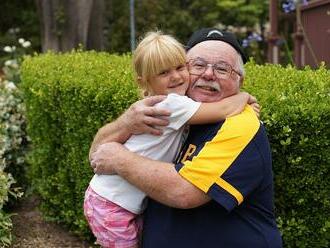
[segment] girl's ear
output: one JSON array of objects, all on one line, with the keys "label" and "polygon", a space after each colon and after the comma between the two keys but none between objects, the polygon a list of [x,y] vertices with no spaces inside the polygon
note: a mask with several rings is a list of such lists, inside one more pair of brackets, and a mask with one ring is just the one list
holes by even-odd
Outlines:
[{"label": "girl's ear", "polygon": [[150,96],[149,92],[146,90],[144,90],[143,93],[143,97],[147,97]]},{"label": "girl's ear", "polygon": [[150,96],[150,91],[149,93],[148,89],[144,89],[147,88],[147,84],[146,83],[142,81],[142,77],[138,76],[137,79],[138,83],[142,89],[141,88],[142,97],[146,97]]}]

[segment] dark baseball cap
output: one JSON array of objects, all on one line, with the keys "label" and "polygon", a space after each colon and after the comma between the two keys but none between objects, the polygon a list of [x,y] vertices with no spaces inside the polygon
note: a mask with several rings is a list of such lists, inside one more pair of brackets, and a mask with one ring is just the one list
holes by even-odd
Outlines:
[{"label": "dark baseball cap", "polygon": [[225,42],[232,46],[241,56],[243,60],[244,64],[245,63],[247,62],[247,58],[243,51],[243,50],[237,38],[233,33],[225,31],[215,28],[202,28],[202,29],[195,31],[191,36],[186,46],[186,51],[190,50],[193,47],[199,43],[209,40],[217,40]]}]

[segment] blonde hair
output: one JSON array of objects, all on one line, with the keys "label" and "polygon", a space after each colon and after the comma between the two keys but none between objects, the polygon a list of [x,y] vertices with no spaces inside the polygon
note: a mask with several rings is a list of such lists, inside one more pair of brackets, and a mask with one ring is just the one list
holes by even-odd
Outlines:
[{"label": "blonde hair", "polygon": [[179,42],[172,36],[163,34],[160,30],[156,32],[148,32],[139,44],[133,54],[133,69],[134,67],[138,85],[143,89],[148,91],[150,83],[149,78],[158,74],[164,70],[186,63],[186,54],[183,45]]}]

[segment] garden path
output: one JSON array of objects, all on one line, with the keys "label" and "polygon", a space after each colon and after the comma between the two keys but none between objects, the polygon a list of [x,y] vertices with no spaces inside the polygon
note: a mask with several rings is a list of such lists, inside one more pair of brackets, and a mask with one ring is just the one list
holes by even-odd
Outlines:
[{"label": "garden path", "polygon": [[49,223],[44,221],[38,208],[39,200],[35,197],[29,197],[22,201],[19,207],[14,211],[17,215],[12,217],[14,227],[13,234],[15,236],[13,244],[10,248],[91,248],[96,246],[91,245],[86,242],[81,240],[77,237],[70,233],[61,226],[53,223]]}]

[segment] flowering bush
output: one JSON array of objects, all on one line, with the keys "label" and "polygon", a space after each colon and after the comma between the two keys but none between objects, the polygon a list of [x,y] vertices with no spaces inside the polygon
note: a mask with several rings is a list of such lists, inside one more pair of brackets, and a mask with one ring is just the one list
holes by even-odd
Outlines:
[{"label": "flowering bush", "polygon": [[[0,124],[2,128],[0,155],[0,163],[6,171],[11,172],[20,185],[26,184],[25,175],[26,175],[25,156],[27,148],[28,140],[25,130],[26,125],[25,112],[25,106],[24,106],[22,94],[18,86],[20,82],[20,67],[23,60],[24,56],[30,53],[29,49],[31,46],[31,42],[22,38],[17,39],[17,44],[9,45],[3,47],[3,52],[5,52],[7,60],[4,61],[2,69],[4,75],[4,79],[0,80]],[[15,36],[18,32],[14,32]]]},{"label": "flowering bush", "polygon": [[289,13],[295,11],[296,9],[296,5],[300,3],[303,5],[307,5],[308,4],[308,0],[287,0],[282,3],[282,8],[285,13]]},{"label": "flowering bush", "polygon": [[23,193],[16,183],[16,181],[12,175],[13,174],[20,179],[18,184],[22,185],[23,177],[25,180],[25,173],[22,172],[26,168],[25,163],[25,157],[26,145],[23,144],[27,141],[25,130],[24,106],[22,100],[21,95],[13,82],[0,79],[0,247],[5,247],[10,245],[12,238],[11,234],[12,224],[10,217],[11,215],[4,212],[3,207],[9,200],[9,196],[16,198],[21,197]]},{"label": "flowering bush", "polygon": [[1,167],[0,168],[0,247],[8,247],[11,243],[12,238],[11,231],[11,230],[13,226],[11,219],[10,220],[11,215],[4,212],[3,209],[4,204],[8,201],[8,195],[11,194],[11,195],[16,197],[21,195],[22,194],[17,191],[17,188],[12,189],[12,184],[16,183],[15,182],[14,178],[9,174],[5,173]]},{"label": "flowering bush", "polygon": [[28,139],[25,129],[26,129],[25,108],[20,90],[16,87],[15,83],[7,80],[0,81],[0,122],[1,126],[0,143],[0,167],[14,175],[17,180],[19,185],[22,186],[26,184],[25,171],[26,170],[25,155],[27,151]]},{"label": "flowering bush", "polygon": [[263,40],[261,36],[257,33],[255,32],[250,33],[247,37],[248,38],[243,39],[242,44],[242,45],[244,48],[249,46],[252,42],[261,42]]},{"label": "flowering bush", "polygon": [[12,81],[16,83],[20,83],[20,65],[22,62],[24,55],[28,54],[30,52],[29,50],[31,46],[31,42],[22,38],[20,38],[16,41],[18,41],[18,45],[7,46],[3,47],[3,52],[5,52],[6,53],[4,65],[2,69],[4,73],[7,80]]},{"label": "flowering bush", "polygon": [[265,44],[265,43],[261,35],[254,31],[251,31],[247,32],[247,37],[242,40],[242,48],[243,46],[245,52],[248,56],[249,57],[253,57],[256,62],[258,63],[262,63],[264,60],[265,54],[262,52],[264,51],[263,47]]},{"label": "flowering bush", "polygon": [[6,46],[2,49],[7,55],[7,59],[4,63],[2,69],[4,74],[2,79],[0,76],[0,247],[6,247],[10,245],[12,238],[11,234],[12,224],[10,214],[6,213],[3,208],[6,203],[23,195],[22,187],[26,187],[27,183],[26,176],[26,167],[25,157],[27,150],[29,140],[26,133],[25,107],[21,91],[17,86],[20,81],[20,64],[22,63],[23,57],[26,53],[26,49],[31,46],[31,42],[21,38],[18,39],[19,47],[14,46]]}]

